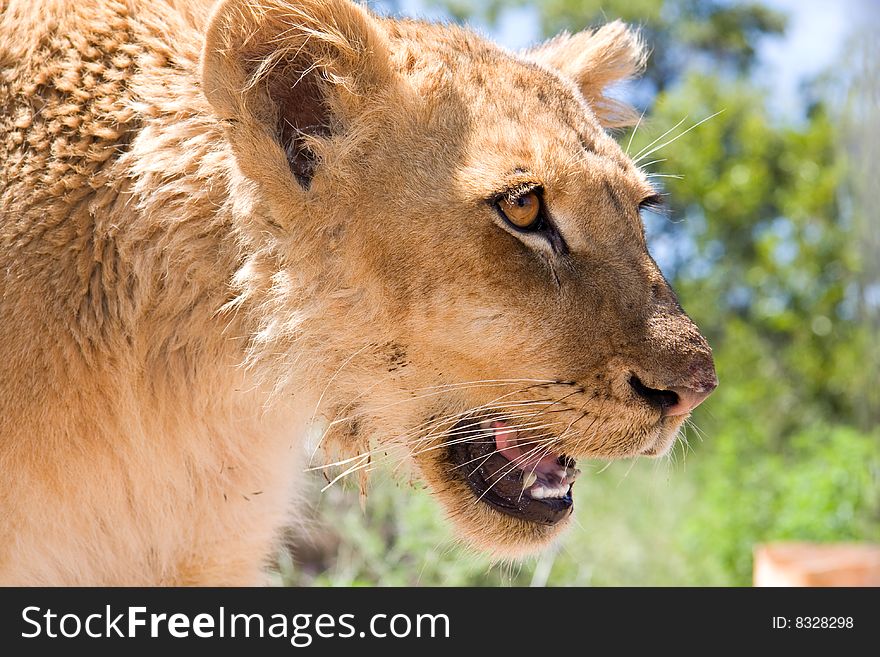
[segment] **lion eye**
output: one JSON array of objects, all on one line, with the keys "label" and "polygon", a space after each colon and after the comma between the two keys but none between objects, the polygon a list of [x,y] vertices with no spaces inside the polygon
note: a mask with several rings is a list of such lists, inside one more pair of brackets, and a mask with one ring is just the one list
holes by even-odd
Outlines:
[{"label": "lion eye", "polygon": [[539,223],[541,203],[538,195],[534,192],[529,192],[513,199],[503,198],[498,201],[498,206],[505,217],[514,227],[523,230],[533,229],[537,227]]}]

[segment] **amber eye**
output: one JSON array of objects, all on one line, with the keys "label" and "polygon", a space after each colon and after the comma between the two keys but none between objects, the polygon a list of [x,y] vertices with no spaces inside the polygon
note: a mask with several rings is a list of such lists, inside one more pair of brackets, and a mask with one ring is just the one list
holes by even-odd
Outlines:
[{"label": "amber eye", "polygon": [[526,230],[535,227],[538,223],[540,213],[541,203],[539,198],[535,192],[529,192],[513,199],[503,198],[498,201],[498,206],[508,221],[515,227]]}]

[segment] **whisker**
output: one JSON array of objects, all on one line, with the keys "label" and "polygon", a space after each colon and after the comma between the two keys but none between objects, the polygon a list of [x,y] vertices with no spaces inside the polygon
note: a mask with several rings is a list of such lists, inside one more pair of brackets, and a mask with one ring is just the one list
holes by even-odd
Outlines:
[{"label": "whisker", "polygon": [[705,438],[706,438],[705,434],[692,419],[688,418],[685,422],[686,425],[692,428],[697,436],[701,442],[705,442]]},{"label": "whisker", "polygon": [[[400,442],[404,438],[411,432],[407,433],[386,442],[360,454],[330,463],[315,466],[311,466],[305,469],[306,472],[327,469],[342,466],[352,462],[366,457],[378,451],[400,447],[417,442],[432,439],[441,434],[435,434],[412,441]],[[524,413],[519,416],[527,418],[537,415],[536,413]],[[444,420],[436,425],[432,429],[448,422],[448,418],[444,418]],[[500,414],[499,417],[517,417],[517,415]],[[476,422],[466,426],[471,427],[479,425],[481,422]],[[504,408],[508,406],[501,406],[498,408]],[[465,414],[473,412],[469,410]]]},{"label": "whisker", "polygon": [[[364,470],[365,468],[369,471],[374,470],[378,463],[385,461],[391,458],[392,454],[386,454],[381,459],[371,460],[371,456],[375,449],[345,460],[345,462],[357,461],[343,472],[327,484],[320,492],[325,491],[341,479],[360,470]],[[470,436],[456,441],[447,441],[438,445],[434,445],[414,453],[411,455],[413,456],[447,446],[456,442],[463,442],[472,441],[474,437]],[[527,427],[530,430],[538,430],[561,424],[560,422],[543,425],[539,425]],[[394,447],[401,447],[399,445],[388,448],[393,450]],[[534,440],[526,444],[531,444]],[[549,437],[553,434],[547,434]]]},{"label": "whisker", "polygon": [[[415,452],[411,452],[413,456],[415,456],[438,449],[470,441],[474,437],[466,437],[464,438],[459,438],[449,441],[445,441],[439,444],[430,446]],[[550,423],[546,424],[540,424],[532,426],[524,427],[530,431],[536,431],[550,428],[562,423]],[[486,434],[487,437],[493,434]],[[529,436],[530,439],[533,436]]]},{"label": "whisker", "polygon": [[554,444],[558,443],[558,439],[547,440],[545,444],[536,446],[517,459],[512,461],[508,467],[502,473],[496,473],[496,478],[482,494],[477,499],[475,503],[480,501],[492,488],[508,474],[518,467],[518,464],[527,461],[537,452],[543,448],[543,452],[539,458],[543,458],[546,454],[549,454]]},{"label": "whisker", "polygon": [[[494,431],[490,429],[477,428],[459,432],[441,432],[432,434],[405,444],[414,445],[431,441],[440,436],[445,435],[449,436],[450,440],[445,440],[436,446],[441,447],[447,445],[456,444],[482,434],[494,436]],[[517,427],[518,430],[535,430],[539,427],[549,427],[559,423],[540,424],[541,422],[526,423]],[[531,416],[527,416],[526,419],[531,419]],[[420,453],[420,452],[413,452],[414,455]]]},{"label": "whisker", "polygon": [[[395,469],[407,462],[404,456],[413,457],[436,450],[468,442],[479,444],[495,442],[493,432],[484,428],[484,423],[502,419],[508,422],[518,421],[510,425],[513,430],[532,432],[523,440],[502,450],[494,449],[486,456],[471,459],[455,468],[483,462],[497,451],[518,448],[526,451],[500,470],[489,490],[503,477],[538,454],[538,459],[532,468],[533,473],[542,457],[552,452],[553,447],[567,435],[573,423],[562,418],[558,421],[548,421],[551,414],[572,411],[572,407],[564,401],[585,391],[578,389],[558,398],[515,400],[516,396],[535,388],[552,385],[572,385],[559,381],[544,379],[484,379],[420,387],[413,390],[422,393],[403,399],[398,399],[374,408],[363,408],[331,421],[318,442],[314,454],[333,427],[337,424],[413,401],[475,388],[519,386],[516,390],[507,391],[482,404],[440,417],[431,418],[388,440],[379,441],[359,454],[321,465],[308,467],[305,471],[324,471],[338,467],[343,469],[331,478],[320,491],[324,492],[350,475],[360,473],[363,482],[364,476],[389,460],[400,460]],[[347,359],[348,363],[371,345],[367,345]],[[315,415],[325,397],[322,392]],[[344,409],[349,409],[353,404],[353,399]],[[561,432],[553,431],[560,427],[565,427]]]},{"label": "whisker", "polygon": [[[385,405],[374,408],[366,409],[358,413],[353,414],[346,417],[334,419],[330,424],[330,426],[366,415],[373,414],[403,404],[419,400],[444,394],[447,390],[441,390],[425,394],[398,400]],[[487,403],[491,403],[529,390],[537,386],[533,385],[498,397]],[[485,387],[494,387],[494,384],[485,385],[480,385],[470,386],[474,388]]]},{"label": "whisker", "polygon": [[[537,382],[547,384],[557,383],[556,381],[535,379],[486,379],[463,382],[437,385],[418,388],[414,388],[411,392],[420,392],[432,390],[443,389],[447,391],[483,387],[492,387],[504,385],[512,385],[516,383],[529,382]],[[355,402],[384,381],[377,381],[354,397],[341,411],[345,413]],[[344,421],[352,418],[339,418],[339,421]]]},{"label": "whisker", "polygon": [[349,363],[357,356],[367,349],[374,346],[374,343],[368,343],[349,356],[336,370],[330,378],[322,391],[311,417],[309,424],[313,422],[324,398],[331,385],[336,378]]},{"label": "whisker", "polygon": [[[478,501],[499,481],[510,472],[517,468],[519,463],[525,462],[531,458],[531,456],[545,446],[546,441],[538,444],[514,459],[510,459],[503,472],[501,471],[495,473],[495,480],[489,487],[477,500]],[[475,469],[471,474],[477,470]]]},{"label": "whisker", "polygon": [[629,151],[636,133],[638,130],[647,110],[647,107],[642,112],[630,136],[629,140],[625,149],[625,153],[628,157]]},{"label": "whisker", "polygon": [[[506,403],[499,403],[504,399],[517,393],[502,396],[478,406],[469,408],[463,411],[453,414],[446,415],[439,419],[428,420],[420,425],[416,429],[422,428],[428,424],[434,423],[434,426],[438,426],[459,420],[470,415],[476,415],[488,411],[494,416],[501,415],[500,409],[517,409],[532,406],[546,406],[552,403],[550,399],[525,400]],[[478,423],[481,421],[474,418],[473,423]],[[412,433],[412,430],[406,433]],[[495,412],[497,408],[499,412]]]},{"label": "whisker", "polygon": [[677,136],[641,155],[634,160],[636,164],[646,157],[678,140],[686,134],[713,118],[724,112],[726,110],[722,109],[717,112],[703,119],[677,135]]},{"label": "whisker", "polygon": [[658,159],[652,160],[639,166],[640,169],[643,169],[654,164],[656,164],[667,161],[669,159],[667,158],[662,158]]},{"label": "whisker", "polygon": [[[392,456],[386,453],[382,458],[375,460],[371,459],[371,452],[361,454],[360,462],[351,466],[336,477],[320,490],[322,493],[343,478],[359,471],[364,471],[368,472],[374,470],[380,462],[388,460]],[[422,451],[428,451],[444,446],[440,445]],[[512,446],[504,449],[510,449],[515,446]]]},{"label": "whisker", "polygon": [[[432,423],[424,423],[394,438],[392,442],[399,442],[405,444],[419,443],[436,436],[438,431],[452,435],[480,426],[483,421],[492,421],[503,418],[518,419],[529,419],[539,414],[537,411],[530,411],[511,413],[505,409],[516,407],[538,405],[530,402],[513,405],[493,405],[489,407],[474,409],[442,418]],[[472,415],[477,412],[486,416],[483,420],[474,418],[459,426],[455,426],[460,418]]]},{"label": "whisker", "polygon": [[[329,489],[330,487],[343,478],[359,469],[357,466],[353,466],[340,474],[339,474],[321,489],[322,493]],[[366,453],[361,460],[364,461],[364,465],[370,465],[370,455]]]},{"label": "whisker", "polygon": [[541,435],[535,436],[536,440],[531,440],[526,442],[522,442],[499,450],[497,449],[487,455],[476,457],[470,460],[455,466],[451,469],[457,469],[468,465],[476,461],[481,461],[480,465],[471,472],[472,475],[489,457],[496,453],[519,447],[526,445],[532,445],[543,444],[549,438],[553,436],[553,434],[543,434]]},{"label": "whisker", "polygon": [[552,447],[560,441],[560,436],[555,436],[550,435],[547,439],[541,441],[533,448],[516,458],[510,461],[510,467],[500,474],[496,473],[497,477],[495,483],[505,476],[515,468],[519,467],[519,465],[531,459],[537,450],[544,449],[538,460],[550,452]]},{"label": "whisker", "polygon": [[601,474],[611,466],[614,462],[613,460],[609,460],[605,465],[596,472],[596,476],[597,475]]},{"label": "whisker", "polygon": [[[560,442],[566,438],[568,434],[564,432],[558,436],[555,442],[557,443]],[[539,458],[535,463],[530,472],[530,474],[534,474],[540,462]],[[520,493],[518,500],[520,500],[526,489],[523,489]]]},{"label": "whisker", "polygon": [[[499,400],[493,400],[481,406],[475,407],[431,421],[425,422],[398,437],[403,439],[426,430],[431,432],[441,427],[447,427],[454,431],[464,430],[478,425],[485,421],[493,421],[497,419],[507,418],[511,419],[531,416],[540,414],[540,407],[550,405],[550,400],[541,399],[507,403],[491,403]],[[464,419],[465,424],[458,426],[453,426],[467,416],[473,416],[468,419]],[[478,415],[483,417],[472,417]],[[525,410],[531,408],[535,410]]]},{"label": "whisker", "polygon": [[629,475],[635,465],[637,459],[633,458],[632,457],[630,465],[624,475],[619,481],[616,487],[619,488],[623,482]]},{"label": "whisker", "polygon": [[440,388],[463,387],[467,387],[474,383],[479,384],[490,384],[494,385],[520,383],[560,384],[554,380],[535,379],[527,378],[513,378],[511,379],[492,379],[476,380],[464,382],[447,384],[441,384],[433,386],[428,386],[414,389],[414,391],[422,391]]},{"label": "whisker", "polygon": [[[313,463],[317,454],[322,448],[324,440],[328,434],[330,429],[330,424],[324,430],[321,435],[315,443],[308,460],[306,471],[313,469]],[[381,384],[381,380],[376,382],[363,391],[349,402],[343,409],[344,411],[351,407],[361,395],[364,395],[377,386]]]},{"label": "whisker", "polygon": [[645,147],[632,157],[634,163],[638,163],[642,157],[643,153],[648,149],[649,149],[683,124],[689,117],[687,114],[683,119],[681,119],[678,123],[658,137],[653,141],[647,145]]},{"label": "whisker", "polygon": [[[369,409],[341,418],[335,419],[328,424],[321,436],[316,443],[316,450],[323,442],[334,426],[340,423],[352,420],[365,415],[373,414],[404,403],[442,394],[447,391],[439,391],[415,397],[409,397],[377,408]],[[471,412],[481,410],[489,405],[509,397],[525,392],[537,386],[533,385],[497,397],[483,405],[463,412],[458,415],[465,415]],[[428,420],[423,425],[432,421]],[[481,385],[476,387],[486,387]]]}]

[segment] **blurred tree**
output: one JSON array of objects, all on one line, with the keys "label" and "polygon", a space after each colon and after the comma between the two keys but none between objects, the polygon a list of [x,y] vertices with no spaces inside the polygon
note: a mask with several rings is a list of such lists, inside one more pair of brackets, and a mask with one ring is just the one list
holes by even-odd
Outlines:
[{"label": "blurred tree", "polygon": [[856,411],[862,426],[880,426],[880,388],[877,384],[877,375],[880,370],[880,302],[880,207],[875,200],[880,184],[880,43],[876,38],[880,25],[880,14],[865,7],[866,19],[851,40],[841,68],[844,72],[842,84],[832,75],[827,76],[828,93],[846,99],[841,128],[842,137],[839,150],[848,163],[840,211],[852,224],[859,251],[859,271],[853,286],[854,316],[865,328],[867,335],[865,350],[866,358],[853,369],[864,371],[863,402]]}]

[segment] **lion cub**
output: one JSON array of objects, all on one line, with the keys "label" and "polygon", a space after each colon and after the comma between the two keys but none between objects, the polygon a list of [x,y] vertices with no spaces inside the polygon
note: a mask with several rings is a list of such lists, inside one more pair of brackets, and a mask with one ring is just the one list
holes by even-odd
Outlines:
[{"label": "lion cub", "polygon": [[717,385],[710,350],[647,252],[639,210],[658,194],[606,130],[632,121],[631,111],[604,94],[607,87],[638,72],[645,57],[637,36],[620,23],[556,38],[524,53],[511,53],[460,27],[381,18],[346,0],[77,0],[0,0],[0,584],[246,584],[259,583],[304,477],[306,433],[319,433],[318,452],[356,478],[388,453],[410,460],[466,541],[501,556],[532,552],[557,537],[570,520],[577,459],[664,455],[685,418]]}]

